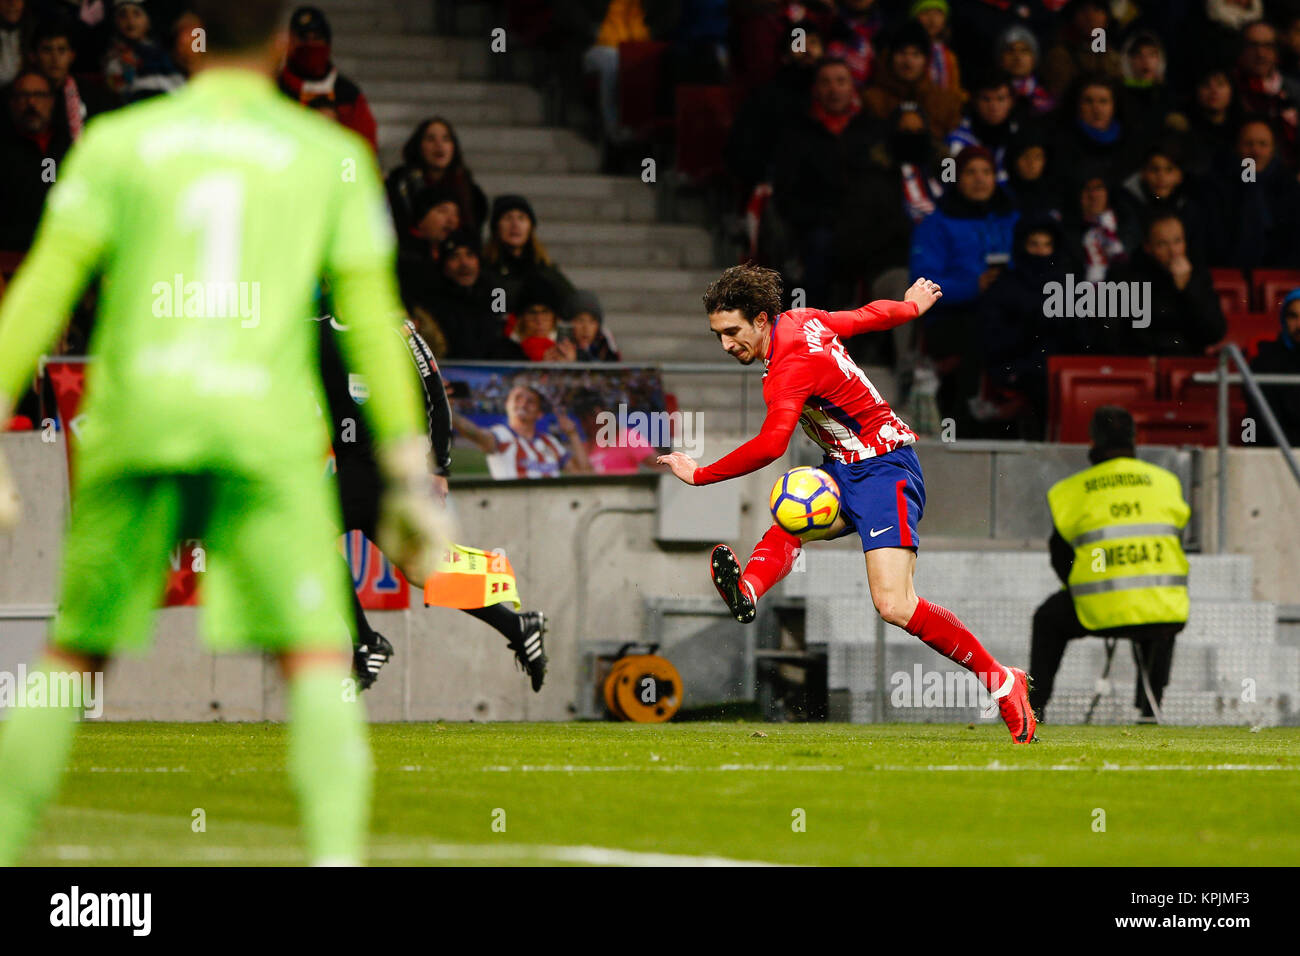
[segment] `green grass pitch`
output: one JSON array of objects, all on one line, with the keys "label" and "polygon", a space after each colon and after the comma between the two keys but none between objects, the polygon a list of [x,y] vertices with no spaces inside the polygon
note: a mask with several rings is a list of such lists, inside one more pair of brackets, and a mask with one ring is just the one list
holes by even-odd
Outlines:
[{"label": "green grass pitch", "polygon": [[[1040,745],[1013,748],[1001,727],[718,723],[669,724],[397,724],[372,726],[377,795],[371,847],[373,864],[475,864],[530,863],[689,864],[739,861],[780,864],[961,865],[1300,865],[1300,729],[1042,727]],[[284,728],[270,724],[137,724],[88,724],[77,739],[64,789],[24,862],[32,864],[289,864],[302,862],[294,804],[284,770]]]}]

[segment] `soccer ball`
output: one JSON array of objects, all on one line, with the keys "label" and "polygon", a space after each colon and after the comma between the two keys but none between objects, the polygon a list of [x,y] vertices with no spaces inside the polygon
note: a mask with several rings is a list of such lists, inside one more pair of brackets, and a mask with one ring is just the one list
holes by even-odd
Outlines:
[{"label": "soccer ball", "polygon": [[808,466],[801,466],[789,470],[774,484],[770,497],[770,509],[776,523],[791,534],[800,534],[808,531],[825,529],[831,526],[839,515],[840,495],[836,482],[823,470]]}]

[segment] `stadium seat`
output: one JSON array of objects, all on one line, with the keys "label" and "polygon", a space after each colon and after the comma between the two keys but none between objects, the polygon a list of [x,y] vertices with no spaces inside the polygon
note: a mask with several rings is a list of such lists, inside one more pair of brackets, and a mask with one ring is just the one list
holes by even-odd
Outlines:
[{"label": "stadium seat", "polygon": [[0,252],[0,275],[7,279],[14,274],[24,258],[24,253],[11,251]]},{"label": "stadium seat", "polygon": [[1248,360],[1254,358],[1258,351],[1258,346],[1261,341],[1274,339],[1279,335],[1280,324],[1276,313],[1249,312],[1232,314],[1227,316],[1228,331],[1223,342],[1232,342],[1240,347]]},{"label": "stadium seat", "polygon": [[[1189,405],[1208,404],[1215,410],[1217,429],[1217,385],[1213,383],[1202,383],[1194,381],[1193,376],[1201,372],[1215,372],[1219,361],[1213,357],[1170,357],[1157,359],[1160,397],[1166,400]],[[1229,422],[1240,422],[1246,415],[1247,406],[1242,385],[1229,385]],[[1240,443],[1240,428],[1229,427],[1229,437],[1236,443]]]},{"label": "stadium seat", "polygon": [[1085,443],[1089,441],[1088,426],[1097,407],[1115,403],[1127,408],[1131,403],[1155,400],[1157,392],[1157,377],[1154,359],[1143,357],[1071,356],[1049,356],[1049,439],[1067,443]]},{"label": "stadium seat", "polygon": [[732,91],[730,87],[721,85],[681,84],[676,90],[675,129],[676,151],[675,167],[678,175],[693,183],[708,181],[726,172],[723,151],[734,117]]},{"label": "stadium seat", "polygon": [[1275,314],[1286,294],[1300,286],[1300,270],[1284,269],[1255,269],[1251,274],[1255,307],[1259,311]]},{"label": "stadium seat", "polygon": [[1133,417],[1139,444],[1196,445],[1213,445],[1217,442],[1216,414],[1215,405],[1207,402],[1180,402],[1164,400],[1131,402],[1126,407]]},{"label": "stadium seat", "polygon": [[620,122],[639,138],[646,140],[657,139],[671,128],[672,118],[661,113],[659,108],[665,54],[668,48],[668,43],[655,41],[640,41],[619,44],[619,110]]},{"label": "stadium seat", "polygon": [[1222,311],[1226,315],[1233,313],[1250,311],[1250,288],[1241,270],[1229,268],[1211,268],[1212,286],[1218,297]]}]

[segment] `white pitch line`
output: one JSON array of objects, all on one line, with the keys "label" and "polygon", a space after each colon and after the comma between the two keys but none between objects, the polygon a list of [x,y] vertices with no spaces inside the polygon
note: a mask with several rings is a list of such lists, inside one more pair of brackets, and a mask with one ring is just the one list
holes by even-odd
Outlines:
[{"label": "white pitch line", "polygon": [[[369,860],[388,862],[521,861],[628,867],[771,867],[784,865],[763,861],[734,859],[720,856],[655,853],[586,845],[571,846],[532,844],[415,844],[372,847],[368,855]],[[94,847],[86,845],[56,845],[40,849],[37,855],[67,862],[96,862],[135,861],[154,854],[166,861],[178,860],[193,863],[257,863],[290,862],[301,854],[289,847],[282,850],[265,847],[197,847],[178,852],[175,847]]]},{"label": "white pitch line", "polygon": [[1288,766],[1245,764],[1191,765],[1122,765],[1106,763],[1096,766],[1077,764],[1060,764],[1044,766],[1020,765],[1006,765],[996,762],[986,765],[932,765],[920,766],[890,765],[871,767],[872,771],[901,772],[931,771],[936,772],[1005,772],[1014,771],[1037,772],[1116,771],[1141,772],[1190,771],[1235,772],[1268,771],[1300,771],[1300,766]]},{"label": "white pitch line", "polygon": [[[727,764],[712,766],[673,765],[654,762],[632,765],[487,765],[478,770],[484,773],[708,773],[731,772],[827,773],[850,772],[1070,772],[1093,771],[1158,772],[1298,772],[1300,766],[1247,764],[1171,765],[1123,765],[1108,763],[1101,764],[1010,765],[995,761],[984,765],[868,765],[852,768],[841,765],[811,765]],[[199,772],[185,767],[90,767],[86,773],[132,773],[185,774]],[[459,773],[459,769],[453,766],[435,767],[405,765],[391,769],[405,773]],[[222,768],[220,774],[281,774],[284,768],[276,767]]]},{"label": "white pitch line", "polygon": [[[853,768],[851,772],[1049,772],[1116,771],[1147,772],[1186,771],[1239,772],[1262,771],[1300,771],[1300,766],[1240,764],[1194,765],[1122,765],[1106,763],[1100,765],[1060,764],[1043,766],[1002,764],[996,761],[985,765],[878,765]],[[502,772],[585,773],[621,772],[843,772],[851,768],[832,765],[760,765],[728,764],[704,767],[651,764],[642,765],[606,766],[564,765],[499,765],[482,767],[483,772]],[[404,767],[403,770],[418,771],[426,768]]]},{"label": "white pitch line", "polygon": [[616,766],[562,765],[495,765],[482,767],[483,772],[519,772],[574,773],[631,772],[840,772],[845,770],[845,766],[827,765],[765,765],[727,764],[716,766],[695,766],[648,763],[648,764]]}]

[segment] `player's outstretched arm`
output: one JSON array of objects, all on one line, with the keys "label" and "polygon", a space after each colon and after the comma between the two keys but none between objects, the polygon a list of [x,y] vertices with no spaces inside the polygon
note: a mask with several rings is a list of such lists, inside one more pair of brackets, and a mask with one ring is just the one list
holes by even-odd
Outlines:
[{"label": "player's outstretched arm", "polygon": [[486,454],[491,454],[497,451],[497,441],[490,431],[482,428],[464,416],[452,411],[452,424],[455,430],[466,439]]},{"label": "player's outstretched arm", "polygon": [[778,459],[787,449],[802,410],[803,404],[809,389],[800,385],[793,385],[783,390],[778,398],[774,399],[758,435],[711,465],[702,467],[686,454],[676,452],[656,457],[657,462],[668,466],[679,479],[690,485],[702,485],[714,483],[757,471]]},{"label": "player's outstretched arm", "polygon": [[689,485],[695,485],[694,476],[700,465],[693,458],[681,452],[673,452],[657,456],[656,463],[666,465],[677,478]]},{"label": "player's outstretched arm", "polygon": [[921,276],[907,290],[902,301],[888,300],[876,300],[856,310],[829,313],[828,327],[840,337],[845,338],[871,331],[885,331],[915,319],[930,309],[942,296],[940,285]]}]

